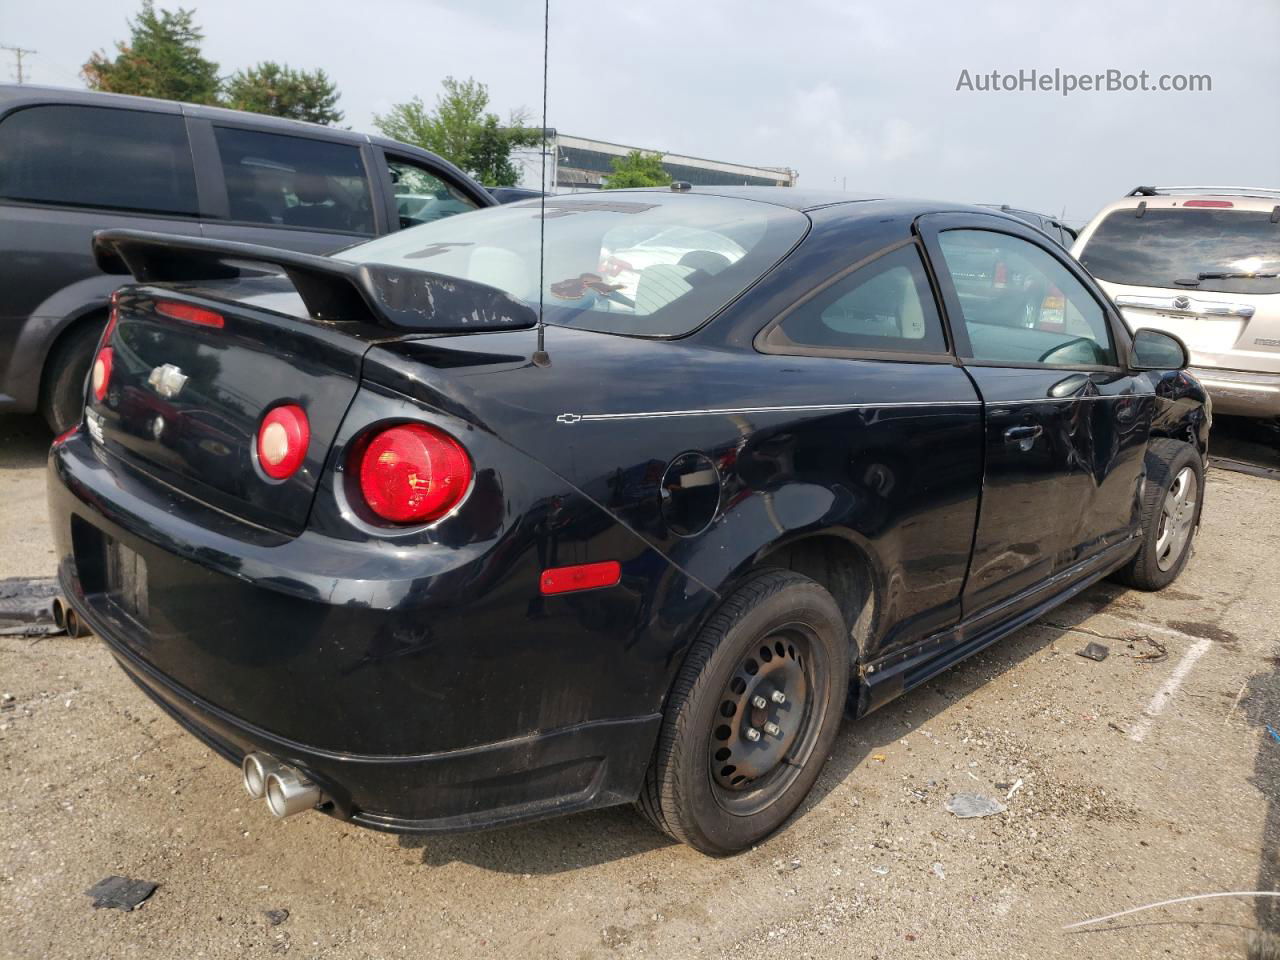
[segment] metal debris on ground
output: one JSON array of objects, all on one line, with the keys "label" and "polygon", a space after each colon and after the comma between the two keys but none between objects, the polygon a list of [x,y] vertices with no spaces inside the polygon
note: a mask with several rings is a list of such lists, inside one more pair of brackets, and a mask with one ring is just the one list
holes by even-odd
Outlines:
[{"label": "metal debris on ground", "polygon": [[52,604],[59,591],[56,578],[40,578],[16,577],[0,579],[0,636],[10,635],[23,636],[45,636],[62,633],[63,629],[55,625]]},{"label": "metal debris on ground", "polygon": [[1007,808],[1005,804],[995,799],[977,794],[958,794],[949,798],[944,805],[946,810],[959,818],[966,818],[985,817],[1005,812]]},{"label": "metal debris on ground", "polygon": [[1129,643],[1130,649],[1133,649],[1134,645],[1140,643],[1147,643],[1152,649],[1134,654],[1133,659],[1143,663],[1153,663],[1160,662],[1168,658],[1167,648],[1159,641],[1147,635],[1134,636]]},{"label": "metal debris on ground", "polygon": [[1077,655],[1091,660],[1100,662],[1106,659],[1109,653],[1109,647],[1095,642],[1090,642],[1082,649],[1077,651]]},{"label": "metal debris on ground", "polygon": [[130,912],[148,899],[159,886],[155,883],[113,875],[102,880],[87,890],[85,894],[94,898],[93,908],[112,908]]}]

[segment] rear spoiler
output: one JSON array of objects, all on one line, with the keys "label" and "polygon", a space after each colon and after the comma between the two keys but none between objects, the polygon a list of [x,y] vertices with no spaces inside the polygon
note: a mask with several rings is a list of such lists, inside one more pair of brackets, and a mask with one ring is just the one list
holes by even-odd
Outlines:
[{"label": "rear spoiler", "polygon": [[488,285],[429,272],[375,263],[359,263],[254,244],[122,229],[97,230],[93,236],[93,251],[99,269],[108,274],[131,274],[140,283],[181,282],[231,279],[266,268],[274,272],[282,271],[294,285],[312,319],[325,322],[356,321],[405,330],[446,333],[464,331],[532,328],[538,323],[535,310],[503,291]]}]

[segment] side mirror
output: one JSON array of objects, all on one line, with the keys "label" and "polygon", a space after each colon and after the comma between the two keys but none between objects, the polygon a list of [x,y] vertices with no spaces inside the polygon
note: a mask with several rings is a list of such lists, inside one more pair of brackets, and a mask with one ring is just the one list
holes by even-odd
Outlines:
[{"label": "side mirror", "polygon": [[1135,370],[1183,370],[1190,364],[1189,355],[1185,345],[1177,336],[1151,328],[1142,328],[1135,333],[1130,352],[1130,367]]}]

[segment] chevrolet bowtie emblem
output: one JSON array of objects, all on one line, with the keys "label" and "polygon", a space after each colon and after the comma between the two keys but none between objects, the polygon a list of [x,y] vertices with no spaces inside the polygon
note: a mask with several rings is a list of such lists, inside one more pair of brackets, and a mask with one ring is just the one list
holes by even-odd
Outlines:
[{"label": "chevrolet bowtie emblem", "polygon": [[183,388],[188,379],[177,366],[167,363],[153,368],[148,378],[149,385],[161,396],[170,399],[176,396]]}]

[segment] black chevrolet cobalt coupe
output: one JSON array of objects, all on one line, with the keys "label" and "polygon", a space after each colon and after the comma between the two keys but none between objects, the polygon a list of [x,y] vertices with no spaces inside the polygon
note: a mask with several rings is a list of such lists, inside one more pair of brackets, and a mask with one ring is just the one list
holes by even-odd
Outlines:
[{"label": "black chevrolet cobalt coupe", "polygon": [[1177,340],[1149,329],[1132,336],[1107,297],[1062,247],[1021,221],[986,209],[778,190],[677,188],[546,198],[451,218],[320,257],[235,243],[123,231],[97,234],[98,263],[138,279],[119,293],[89,379],[84,424],[56,441],[49,460],[49,496],[66,608],[101,636],[130,677],[186,728],[243,768],[245,787],[281,817],[312,808],[373,828],[411,833],[472,829],[634,801],[657,828],[710,854],[737,852],[780,826],[812,788],[843,718],[862,716],[1109,575],[1141,589],[1163,588],[1183,569],[1199,519],[1210,408]]}]

